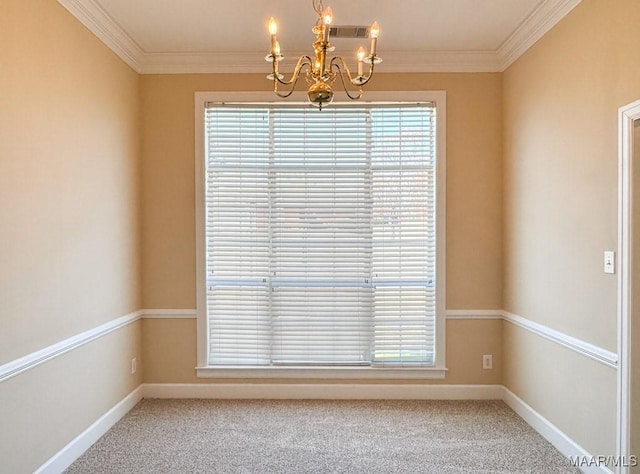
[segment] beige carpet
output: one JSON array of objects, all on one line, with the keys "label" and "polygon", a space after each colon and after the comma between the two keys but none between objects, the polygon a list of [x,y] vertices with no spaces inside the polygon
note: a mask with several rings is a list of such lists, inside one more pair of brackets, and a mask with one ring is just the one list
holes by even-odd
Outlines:
[{"label": "beige carpet", "polygon": [[571,468],[567,460],[501,401],[236,401],[214,400],[143,400],[68,469],[68,473],[374,473],[564,473],[580,471]]}]

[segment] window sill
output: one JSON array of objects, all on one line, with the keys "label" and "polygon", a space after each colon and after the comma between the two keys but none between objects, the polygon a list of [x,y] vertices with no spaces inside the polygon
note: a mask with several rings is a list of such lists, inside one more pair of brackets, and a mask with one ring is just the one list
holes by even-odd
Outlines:
[{"label": "window sill", "polygon": [[382,379],[386,380],[395,379],[401,380],[410,379],[445,379],[447,368],[422,367],[400,368],[344,367],[282,367],[230,366],[226,367],[216,366],[196,367],[197,378],[267,379]]}]

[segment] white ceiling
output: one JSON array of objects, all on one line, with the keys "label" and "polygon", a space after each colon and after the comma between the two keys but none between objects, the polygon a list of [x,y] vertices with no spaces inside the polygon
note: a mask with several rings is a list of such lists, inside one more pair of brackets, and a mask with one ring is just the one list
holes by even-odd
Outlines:
[{"label": "white ceiling", "polygon": [[[293,63],[293,57],[301,53],[310,54],[314,36],[310,31],[317,17],[309,0],[57,0],[139,73],[229,72],[266,72],[269,68],[263,59],[269,48],[267,21],[271,15],[279,21],[278,37],[286,57]],[[367,25],[378,19],[381,27],[378,51],[385,61],[378,70],[387,72],[470,71],[502,71],[582,0],[324,0],[325,6],[331,5],[334,12],[334,25]],[[332,42],[336,45],[336,53],[351,59],[358,46],[368,42],[349,39],[338,39]]]}]

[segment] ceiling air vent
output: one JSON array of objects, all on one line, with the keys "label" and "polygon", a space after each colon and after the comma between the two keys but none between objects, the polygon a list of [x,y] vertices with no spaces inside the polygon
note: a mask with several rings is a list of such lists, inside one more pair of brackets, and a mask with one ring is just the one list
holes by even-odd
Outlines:
[{"label": "ceiling air vent", "polygon": [[330,36],[334,38],[350,38],[355,39],[368,38],[369,34],[370,26],[341,25],[337,25],[330,28]]}]

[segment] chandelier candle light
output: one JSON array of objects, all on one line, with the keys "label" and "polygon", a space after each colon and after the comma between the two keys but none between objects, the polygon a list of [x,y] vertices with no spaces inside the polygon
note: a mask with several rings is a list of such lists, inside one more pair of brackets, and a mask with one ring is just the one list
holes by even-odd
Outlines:
[{"label": "chandelier candle light", "polygon": [[[316,106],[321,110],[324,105],[328,104],[333,100],[334,94],[332,86],[337,78],[340,77],[343,88],[349,99],[356,100],[362,97],[362,86],[368,83],[373,74],[375,65],[381,63],[382,59],[376,55],[377,41],[380,30],[377,20],[371,25],[369,35],[371,39],[371,45],[369,55],[361,46],[357,52],[357,75],[353,76],[342,56],[334,56],[327,62],[327,53],[334,51],[335,47],[329,43],[330,30],[333,19],[333,13],[331,7],[324,8],[321,0],[312,0],[312,5],[318,16],[318,20],[312,30],[316,36],[316,40],[313,44],[314,52],[314,59],[304,54],[298,58],[292,77],[288,80],[284,80],[284,76],[280,74],[278,64],[284,57],[281,53],[280,45],[277,40],[277,24],[274,18],[270,19],[268,28],[271,36],[271,52],[264,59],[272,64],[272,73],[266,77],[274,82],[274,91],[279,97],[287,98],[294,92],[302,70],[306,66],[305,78],[308,85],[307,95],[310,103]],[[345,74],[351,84],[358,87],[357,93],[353,93],[348,90],[345,78]],[[286,92],[278,91],[278,85],[292,86],[290,90]],[[364,63],[369,64],[368,73],[364,76]]]}]

